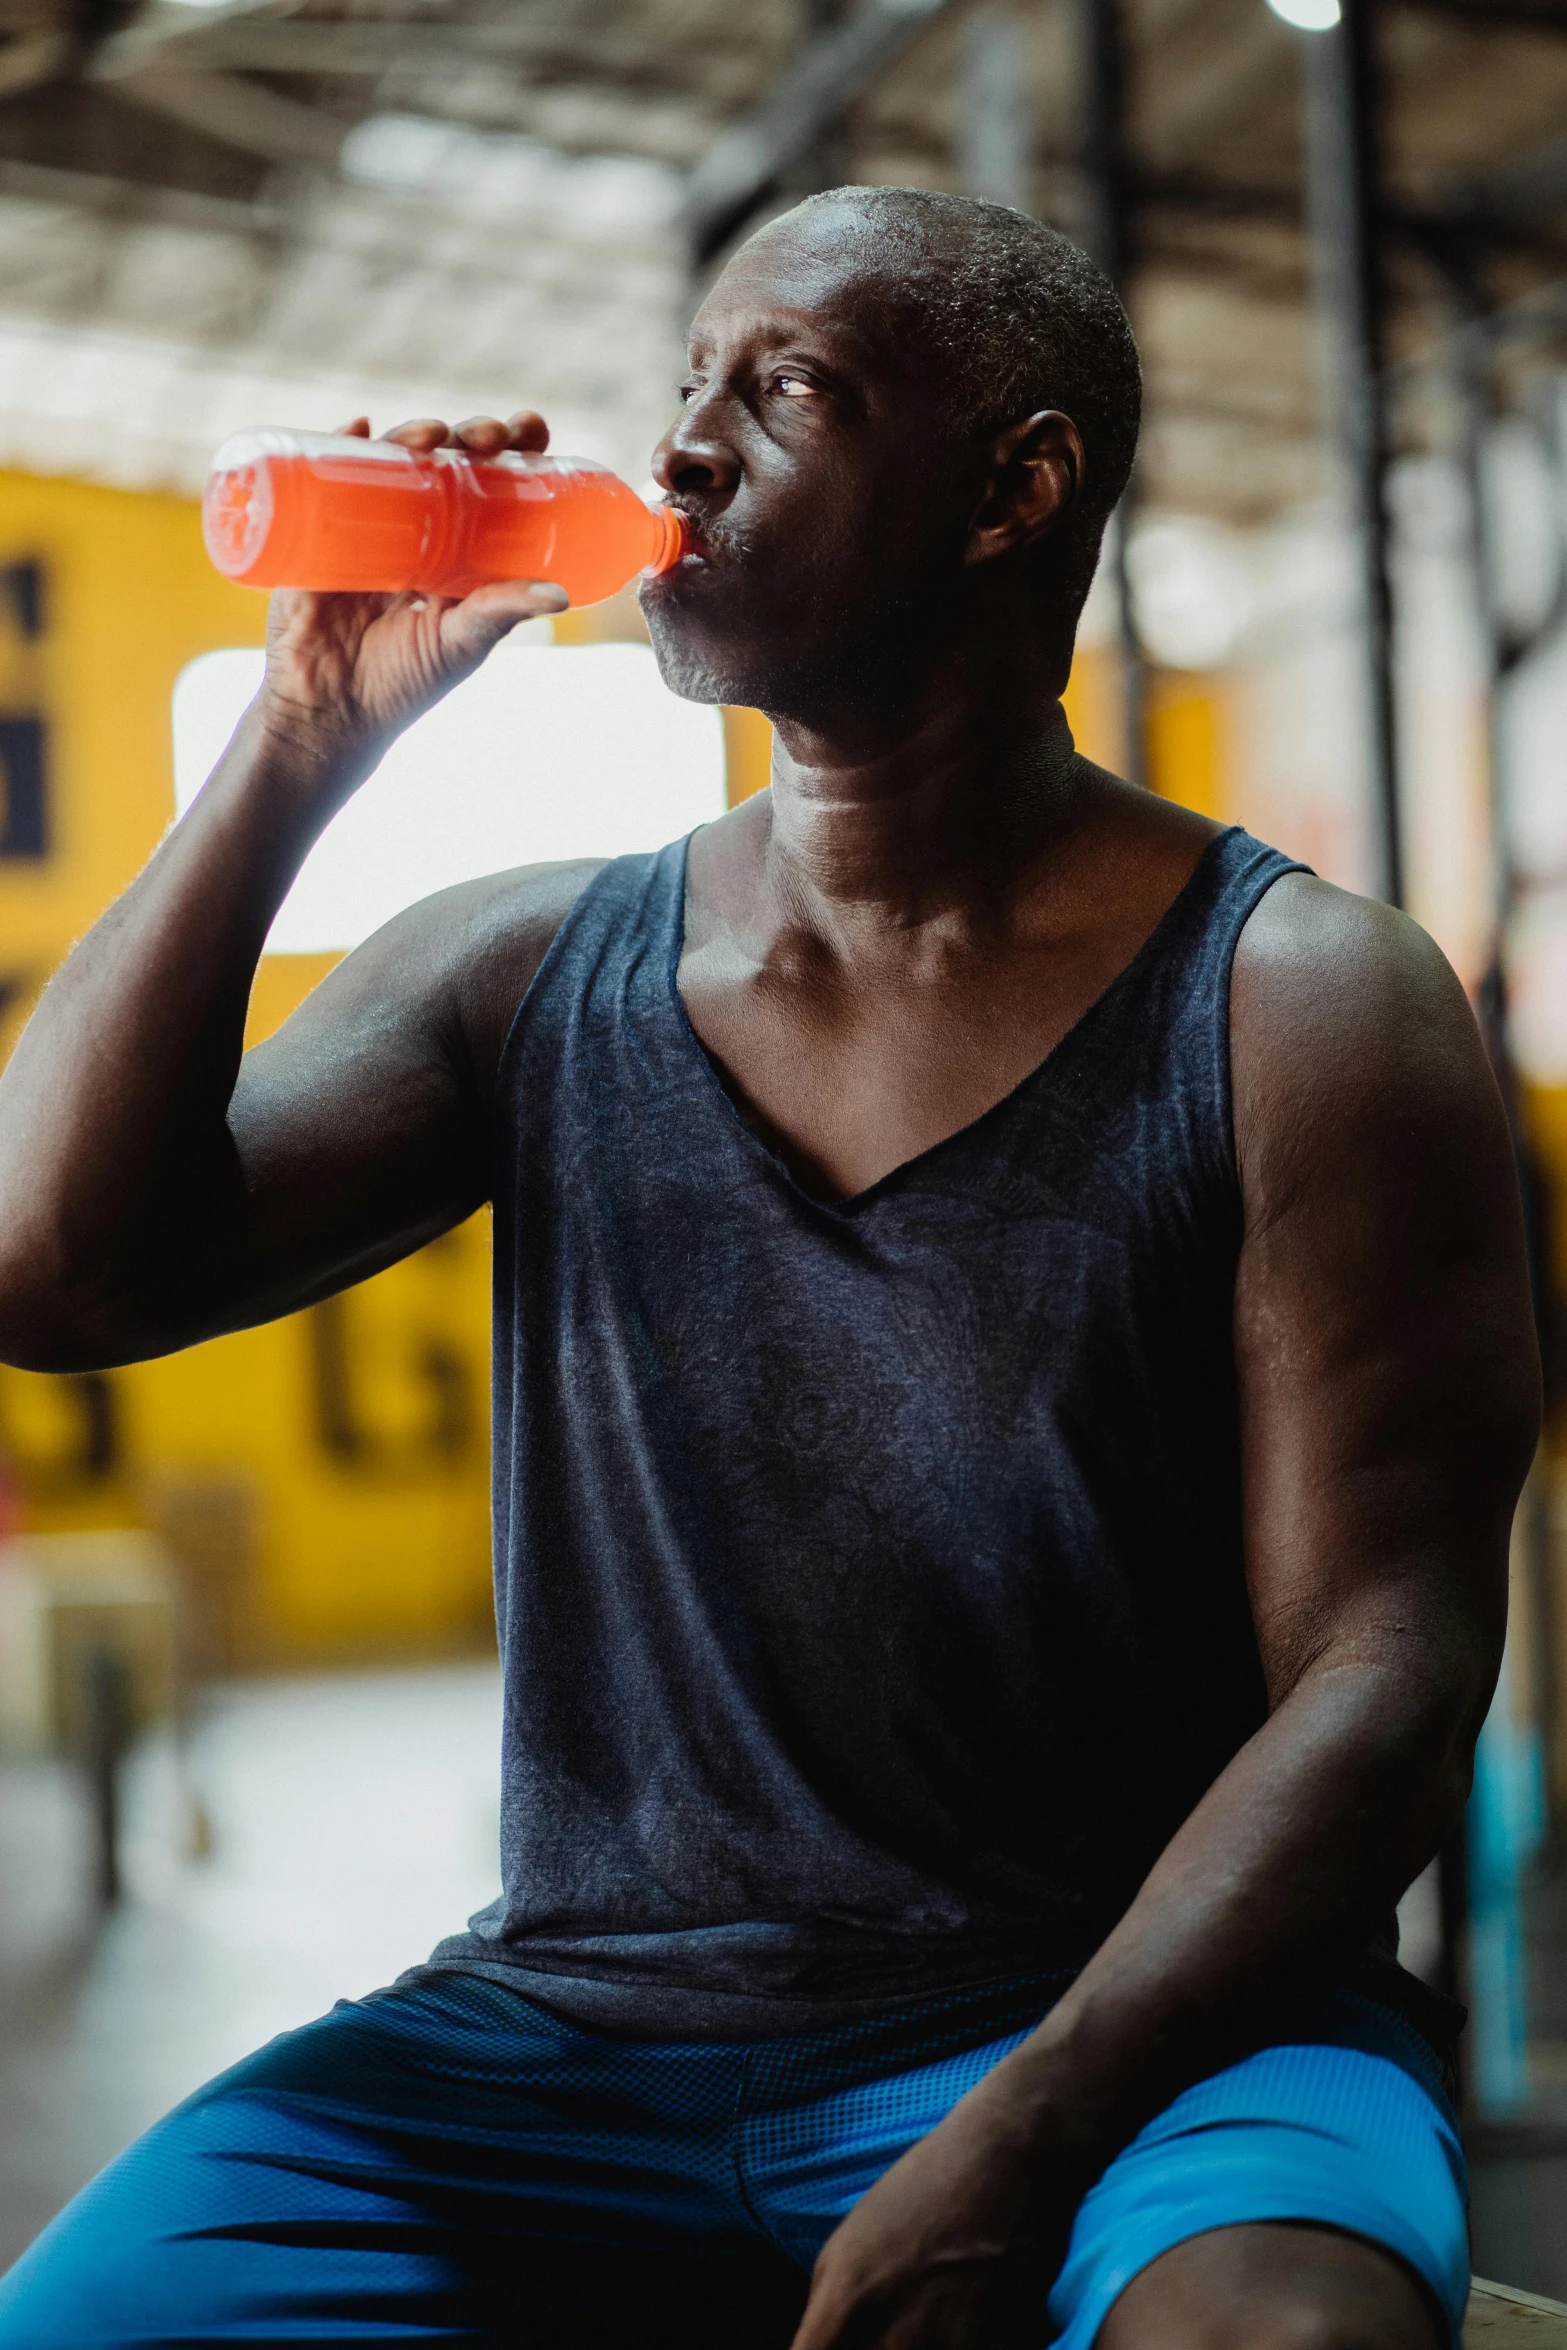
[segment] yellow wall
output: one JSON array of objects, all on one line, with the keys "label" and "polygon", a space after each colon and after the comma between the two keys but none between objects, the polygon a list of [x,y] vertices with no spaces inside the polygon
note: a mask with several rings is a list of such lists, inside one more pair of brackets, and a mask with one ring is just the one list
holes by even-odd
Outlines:
[{"label": "yellow wall", "polygon": [[[1147,679],[1145,708],[1146,750],[1150,784],[1162,796],[1173,799],[1219,821],[1233,821],[1227,789],[1222,685],[1211,677],[1156,671]],[[1119,658],[1113,648],[1097,647],[1079,652],[1062,702],[1080,753],[1117,773],[1127,771]]]},{"label": "yellow wall", "polygon": [[183,664],[212,646],[260,642],[260,600],[220,579],[203,557],[195,508],[183,501],[0,473],[0,565],[37,557],[43,566],[45,629],[35,665],[50,740],[54,853],[40,864],[0,860],[0,974],[29,990],[42,983],[63,949],[130,878],[155,845],[172,812],[168,696]]},{"label": "yellow wall", "polygon": [[[258,1502],[259,1560],[245,1647],[257,1659],[451,1645],[480,1635],[488,1615],[487,1435],[488,1233],[482,1218],[328,1308],[85,1384],[0,1370],[0,1435],[27,1522],[46,1528],[140,1521],[169,1476],[236,1476]],[[263,600],[221,580],[204,558],[196,508],[185,500],[0,474],[0,566],[35,558],[44,569],[45,631],[36,650],[17,644],[15,625],[1,626],[5,701],[37,700],[47,725],[53,852],[41,861],[0,859],[0,967],[9,1036],[60,956],[150,854],[171,815],[170,694],[179,671],[204,650],[261,641]],[[251,1040],[275,1027],[331,965],[331,956],[267,958],[252,1004]]]},{"label": "yellow wall", "polygon": [[1102,647],[1078,652],[1062,702],[1079,753],[1116,773],[1125,770],[1123,712],[1119,661],[1112,649]]},{"label": "yellow wall", "polygon": [[[427,1650],[485,1637],[489,1616],[488,1429],[489,1240],[487,1215],[325,1308],[166,1359],[82,1382],[0,1370],[0,1453],[27,1524],[47,1529],[154,1521],[170,1480],[228,1479],[255,1499],[259,1548],[240,1646],[252,1661]],[[37,559],[45,577],[45,633],[35,645],[22,640],[8,607],[0,613],[0,715],[41,708],[47,727],[52,848],[44,860],[0,859],[0,1050],[9,1044],[48,973],[150,854],[172,814],[170,695],[181,668],[205,650],[261,641],[264,601],[221,580],[203,554],[196,507],[184,500],[0,473],[0,567]],[[278,956],[263,961],[252,1000],[249,1041],[271,1032],[331,967],[332,956]],[[736,797],[763,779],[767,729],[751,713],[725,717]],[[622,598],[558,624],[569,642],[640,633],[634,602]]]}]

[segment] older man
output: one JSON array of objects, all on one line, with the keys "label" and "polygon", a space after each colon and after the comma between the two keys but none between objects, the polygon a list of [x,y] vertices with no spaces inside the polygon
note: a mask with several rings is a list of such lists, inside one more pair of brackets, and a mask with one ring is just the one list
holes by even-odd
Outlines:
[{"label": "older man", "polygon": [[[1246,837],[1131,789],[1076,754],[1060,708],[1077,618],[1137,437],[1137,356],[1114,293],[1063,238],[1005,209],[914,191],[848,189],[804,204],[741,249],[695,321],[683,413],[655,460],[692,546],[642,597],[664,675],[680,694],[762,707],[778,729],[773,791],[659,855],[501,875],[425,902],[352,955],[271,1043],[241,1059],[245,1001],[270,921],[312,839],[405,723],[559,592],[524,583],[438,600],[278,596],[265,687],[199,802],[52,984],[0,1094],[0,1350],[46,1370],[128,1361],[297,1308],[393,1261],[493,1197],[496,1235],[495,1533],[505,1712],[502,1899],[401,1982],[274,2043],[172,2114],[72,2206],[0,2286],[0,2345],[432,2340],[744,2350],[966,2350],[1060,2339],[1071,2350],[1430,2350],[1456,2330],[1468,2274],[1442,2006],[1395,1965],[1392,1907],[1457,1819],[1502,1640],[1508,1522],[1537,1428],[1537,1372],[1505,1125],[1461,988],[1424,935]],[[475,453],[544,445],[528,416],[459,428]]]}]

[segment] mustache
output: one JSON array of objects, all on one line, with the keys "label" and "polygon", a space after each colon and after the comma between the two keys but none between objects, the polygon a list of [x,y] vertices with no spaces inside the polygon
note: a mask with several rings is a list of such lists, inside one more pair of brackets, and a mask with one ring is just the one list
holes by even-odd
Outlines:
[{"label": "mustache", "polygon": [[743,561],[756,552],[756,541],[724,511],[709,512],[698,502],[677,495],[666,500],[666,504],[683,518],[688,530],[693,550],[701,555]]}]

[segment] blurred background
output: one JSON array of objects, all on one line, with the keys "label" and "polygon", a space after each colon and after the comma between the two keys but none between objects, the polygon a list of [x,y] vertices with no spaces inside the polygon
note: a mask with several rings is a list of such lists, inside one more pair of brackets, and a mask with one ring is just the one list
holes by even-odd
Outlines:
[{"label": "blurred background", "polygon": [[[1408,1960],[1470,2002],[1465,2084],[1481,2271],[1567,2298],[1567,1427],[1561,1418],[1567,1195],[1567,0],[1080,0],[217,0],[0,0],[0,1051],[68,946],[128,880],[199,783],[255,679],[264,605],[206,564],[194,502],[213,447],[236,427],[542,407],[562,449],[606,460],[638,485],[674,409],[685,324],[738,238],[806,191],[850,179],[964,189],[1039,213],[1089,244],[1124,288],[1148,372],[1144,451],[1088,611],[1068,708],[1088,753],[1412,912],[1470,988],[1510,1110],[1526,1193],[1553,1417],[1514,1539],[1514,1630],[1465,1831],[1403,1905]],[[482,1218],[336,1302],[159,1364],[65,1379],[0,1370],[0,2266],[112,2152],[191,2086],[262,2038],[409,1965],[494,1889],[497,1731],[487,1523],[488,1234]],[[275,1028],[348,946],[430,885],[526,858],[653,846],[765,783],[769,730],[756,713],[693,711],[660,689],[632,600],[532,626],[400,750],[313,856],[275,930],[252,1000],[252,1038]]]}]

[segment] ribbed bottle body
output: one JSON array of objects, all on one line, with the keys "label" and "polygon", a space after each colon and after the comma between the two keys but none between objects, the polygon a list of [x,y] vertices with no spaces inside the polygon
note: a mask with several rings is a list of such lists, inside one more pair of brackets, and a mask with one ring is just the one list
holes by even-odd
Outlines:
[{"label": "ribbed bottle body", "polygon": [[492,579],[540,579],[559,583],[575,605],[598,602],[644,570],[677,560],[684,540],[678,516],[650,507],[616,475],[587,459],[509,454],[483,461],[449,448],[421,454],[392,442],[264,429],[233,436],[216,454],[203,497],[203,531],[217,568],[241,584],[335,592],[420,592],[459,596]]}]

